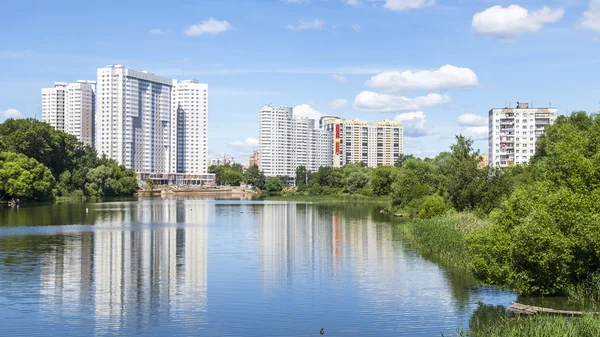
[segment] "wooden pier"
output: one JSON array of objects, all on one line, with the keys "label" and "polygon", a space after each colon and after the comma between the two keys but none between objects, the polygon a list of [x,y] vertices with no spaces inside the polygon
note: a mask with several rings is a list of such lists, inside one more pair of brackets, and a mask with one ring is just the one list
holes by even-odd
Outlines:
[{"label": "wooden pier", "polygon": [[580,311],[576,311],[558,310],[549,308],[539,307],[521,304],[514,302],[506,309],[509,311],[518,314],[532,315],[541,314],[550,314],[568,316],[580,316],[584,313]]}]

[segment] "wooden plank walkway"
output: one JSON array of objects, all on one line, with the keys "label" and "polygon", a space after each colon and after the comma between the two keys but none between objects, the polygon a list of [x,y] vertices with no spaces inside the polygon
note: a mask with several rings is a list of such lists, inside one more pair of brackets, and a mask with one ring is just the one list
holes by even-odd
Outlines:
[{"label": "wooden plank walkway", "polygon": [[549,308],[539,307],[521,304],[519,303],[513,302],[508,308],[507,310],[514,313],[520,314],[533,315],[542,313],[559,315],[572,316],[579,316],[584,314],[580,311],[576,311],[558,310]]}]

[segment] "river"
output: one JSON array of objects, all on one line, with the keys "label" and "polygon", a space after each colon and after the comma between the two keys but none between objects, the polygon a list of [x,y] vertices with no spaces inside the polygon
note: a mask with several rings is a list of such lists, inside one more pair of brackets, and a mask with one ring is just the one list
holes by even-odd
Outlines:
[{"label": "river", "polygon": [[475,303],[479,301],[489,306],[508,305],[517,298],[515,293],[477,286],[467,275],[444,269],[414,252],[394,235],[403,220],[380,214],[374,205],[353,203],[323,204],[229,200],[205,200],[189,197],[181,199],[160,198],[87,204],[23,205],[17,209],[0,208],[0,336],[317,336],[323,327],[326,336],[435,336],[455,334],[458,326],[466,326],[485,311]]}]

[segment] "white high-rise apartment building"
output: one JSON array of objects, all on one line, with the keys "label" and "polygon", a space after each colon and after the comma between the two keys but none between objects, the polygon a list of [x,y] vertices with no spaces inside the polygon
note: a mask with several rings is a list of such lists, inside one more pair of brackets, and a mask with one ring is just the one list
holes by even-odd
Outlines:
[{"label": "white high-rise apartment building", "polygon": [[99,155],[103,154],[128,168],[140,173],[157,172],[168,173],[170,168],[172,151],[171,142],[171,120],[172,80],[144,71],[135,71],[121,65],[110,65],[104,68],[99,68],[97,72],[97,92],[96,137],[95,145]]},{"label": "white high-rise apartment building", "polygon": [[384,165],[391,166],[399,159],[399,155],[403,153],[403,128],[401,124],[387,120],[370,124],[365,121],[361,121],[357,119],[347,120],[338,117],[328,116],[322,118],[320,124],[326,129],[331,131],[333,135],[332,144],[330,147],[333,157],[333,167],[340,167],[346,164],[363,162],[367,166],[372,168]]},{"label": "white high-rise apartment building", "polygon": [[259,109],[259,167],[267,177],[277,176],[282,177],[295,177],[296,167],[303,166],[312,171],[316,171],[320,166],[331,166],[331,153],[330,148],[332,140],[331,132],[324,130],[315,130],[315,120],[293,116],[293,108],[287,107],[278,107],[270,105],[265,105]]},{"label": "white high-rise apartment building", "polygon": [[65,107],[65,100],[67,83],[63,82],[55,82],[53,88],[44,88],[41,90],[42,96],[42,121],[48,124],[57,130],[64,131]]},{"label": "white high-rise apartment building", "polygon": [[81,80],[74,83],[55,82],[54,88],[42,88],[42,120],[58,130],[63,131],[75,136],[86,145],[93,145],[94,139],[95,92],[95,81],[85,81]]},{"label": "white high-rise apartment building", "polygon": [[488,162],[490,167],[508,167],[517,164],[523,164],[528,162],[531,157],[535,154],[536,142],[545,132],[545,126],[553,124],[557,117],[557,109],[553,108],[530,108],[528,103],[517,103],[517,108],[497,108],[489,110],[489,151]]},{"label": "white high-rise apartment building", "polygon": [[189,173],[206,174],[208,169],[207,166],[207,154],[208,100],[208,85],[199,83],[194,80],[187,80],[181,81],[173,80],[171,124],[171,172],[176,173]]}]

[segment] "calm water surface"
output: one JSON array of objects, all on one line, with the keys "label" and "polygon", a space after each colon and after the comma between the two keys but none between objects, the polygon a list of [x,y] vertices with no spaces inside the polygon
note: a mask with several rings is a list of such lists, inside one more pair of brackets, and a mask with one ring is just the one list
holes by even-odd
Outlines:
[{"label": "calm water surface", "polygon": [[[454,334],[459,325],[466,326],[480,315],[485,318],[486,308],[509,304],[517,298],[514,294],[488,288],[479,288],[465,275],[443,269],[422,257],[398,240],[394,230],[401,220],[380,214],[373,205],[347,204],[330,205],[281,202],[197,200],[160,199],[78,205],[23,206],[18,209],[0,209],[0,336],[285,336],[318,336],[322,327],[326,336],[436,336]],[[491,306],[478,307],[476,300]]]}]

